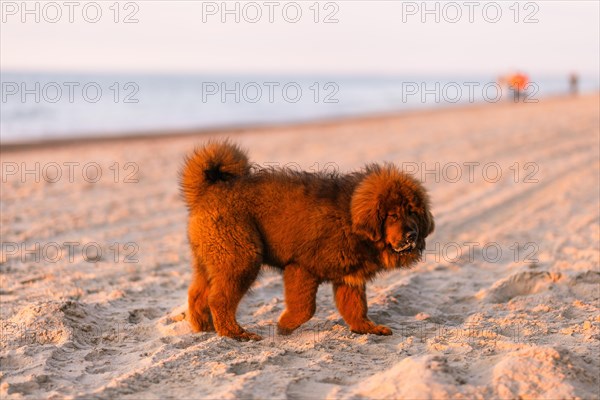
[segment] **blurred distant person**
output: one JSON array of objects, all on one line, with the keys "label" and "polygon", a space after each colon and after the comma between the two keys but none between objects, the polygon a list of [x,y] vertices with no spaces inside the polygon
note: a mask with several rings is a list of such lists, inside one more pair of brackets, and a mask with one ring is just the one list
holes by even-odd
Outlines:
[{"label": "blurred distant person", "polygon": [[513,91],[514,95],[515,102],[519,102],[526,92],[527,87],[529,83],[529,76],[519,72],[508,76],[507,81],[508,87]]},{"label": "blurred distant person", "polygon": [[572,72],[569,76],[569,81],[570,91],[571,95],[575,96],[578,94],[579,78],[577,74]]}]

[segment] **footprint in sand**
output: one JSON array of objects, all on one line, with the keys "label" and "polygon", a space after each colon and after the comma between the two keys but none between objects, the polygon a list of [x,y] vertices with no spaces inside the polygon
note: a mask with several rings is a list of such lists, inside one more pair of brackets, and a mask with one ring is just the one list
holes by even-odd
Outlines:
[{"label": "footprint in sand", "polygon": [[550,286],[561,278],[561,274],[544,271],[534,272],[528,271],[515,274],[505,279],[496,282],[489,290],[480,292],[478,297],[483,298],[492,303],[505,303],[518,296],[528,295],[538,293],[548,289]]}]

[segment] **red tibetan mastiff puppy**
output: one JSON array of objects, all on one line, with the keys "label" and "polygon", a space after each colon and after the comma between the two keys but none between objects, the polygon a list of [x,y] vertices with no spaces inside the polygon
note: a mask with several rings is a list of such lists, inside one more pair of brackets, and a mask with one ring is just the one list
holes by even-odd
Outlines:
[{"label": "red tibetan mastiff puppy", "polygon": [[240,301],[258,275],[262,264],[283,270],[286,309],[278,321],[279,334],[289,334],[313,316],[318,285],[331,281],[338,310],[353,332],[364,334],[391,335],[391,329],[375,323],[367,317],[366,283],[381,271],[410,266],[419,261],[425,246],[425,238],[435,229],[427,193],[420,183],[391,164],[366,166],[362,171],[345,175],[299,172],[276,168],[262,169],[254,167],[240,148],[227,142],[210,142],[187,157],[181,176],[181,188],[189,210],[188,236],[193,256],[193,276],[189,291],[189,322],[195,331],[215,330],[220,335],[242,340],[260,340],[261,336],[243,329],[236,320],[236,310]]}]

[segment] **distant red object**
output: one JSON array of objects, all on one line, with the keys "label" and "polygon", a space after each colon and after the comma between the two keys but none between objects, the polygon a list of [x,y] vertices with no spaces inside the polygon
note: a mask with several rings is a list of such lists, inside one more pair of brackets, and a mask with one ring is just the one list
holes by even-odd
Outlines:
[{"label": "distant red object", "polygon": [[519,73],[515,73],[517,74],[510,75],[507,80],[508,82],[509,87],[513,89],[514,90],[521,92],[525,91],[526,88],[529,82],[529,78],[527,75]]}]

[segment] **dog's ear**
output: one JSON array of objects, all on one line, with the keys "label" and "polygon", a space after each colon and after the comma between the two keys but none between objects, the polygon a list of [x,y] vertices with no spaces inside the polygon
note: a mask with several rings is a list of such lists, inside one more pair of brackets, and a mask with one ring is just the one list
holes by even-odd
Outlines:
[{"label": "dog's ear", "polygon": [[355,189],[351,202],[351,209],[352,227],[354,232],[365,236],[374,242],[378,241],[382,238],[383,212],[383,205],[381,199],[381,194],[371,186],[368,178]]},{"label": "dog's ear", "polygon": [[427,231],[427,235],[429,235],[433,232],[435,228],[435,224],[434,219],[432,214],[428,209],[427,211],[427,222],[428,226]]},{"label": "dog's ear", "polygon": [[382,226],[382,219],[378,208],[375,207],[370,209],[364,209],[357,213],[353,213],[353,229],[355,233],[364,235],[372,241],[375,242],[380,240],[382,236],[381,228]]}]

